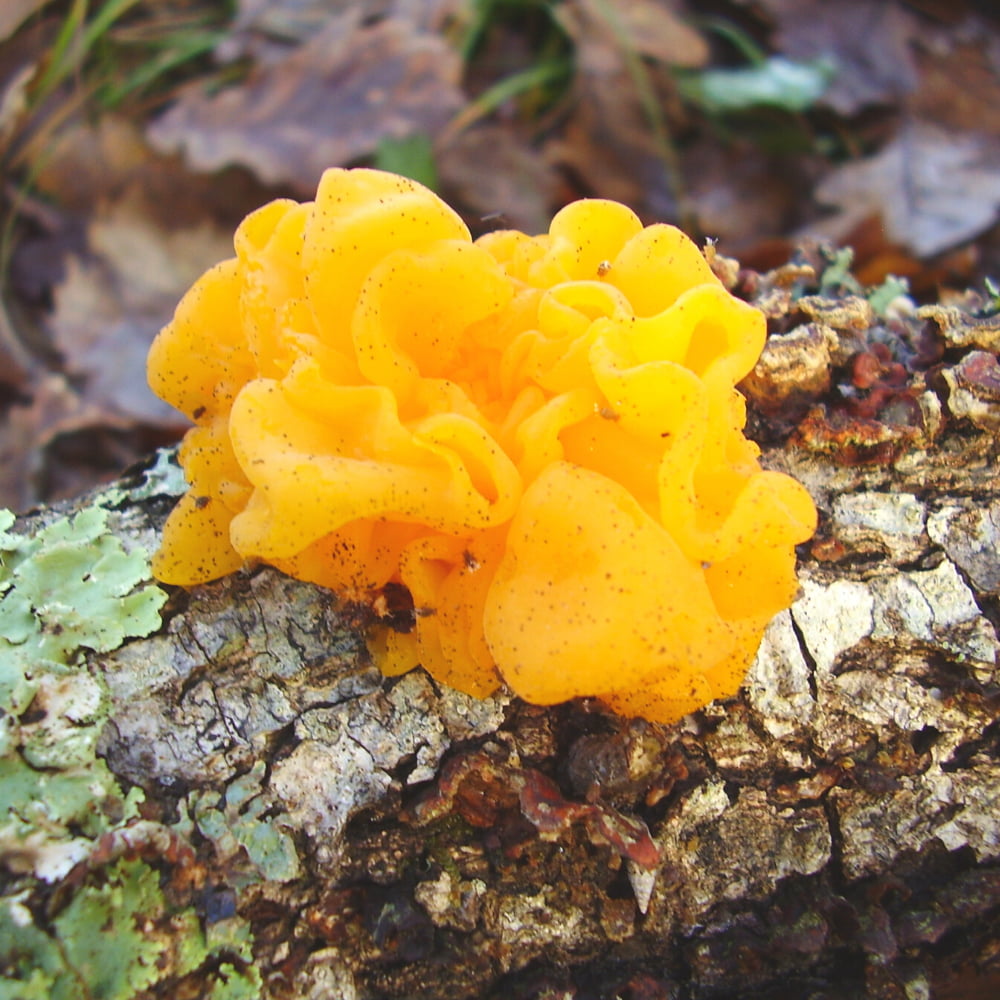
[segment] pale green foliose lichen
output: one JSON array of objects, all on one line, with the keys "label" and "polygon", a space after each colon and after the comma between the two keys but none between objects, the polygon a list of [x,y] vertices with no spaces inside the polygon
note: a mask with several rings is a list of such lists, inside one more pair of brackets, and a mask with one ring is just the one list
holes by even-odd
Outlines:
[{"label": "pale green foliose lichen", "polygon": [[[162,979],[165,965],[173,977],[186,976],[212,956],[223,958],[210,996],[219,1000],[248,1000],[259,995],[260,978],[251,965],[251,942],[248,928],[236,919],[220,921],[203,933],[198,916],[190,909],[169,916],[157,873],[141,860],[122,860],[106,869],[99,885],[81,886],[53,920],[50,932],[39,929],[25,902],[26,892],[0,900],[0,937],[4,974],[0,981],[0,1000],[77,1000],[80,996],[100,1000],[127,1000]],[[157,933],[158,924],[170,932]]]},{"label": "pale green foliose lichen", "polygon": [[85,648],[103,653],[118,648],[126,638],[147,635],[159,628],[159,610],[167,596],[159,587],[141,584],[149,579],[148,555],[140,550],[126,552],[117,538],[107,532],[108,511],[100,506],[85,509],[72,518],[62,518],[30,537],[9,532],[15,518],[8,510],[0,514],[0,705],[19,716],[34,697],[43,676],[67,674]]},{"label": "pale green foliose lichen", "polygon": [[242,848],[257,873],[268,881],[283,882],[296,878],[301,871],[292,837],[264,818],[270,804],[260,792],[265,769],[264,761],[258,761],[252,769],[229,784],[221,800],[217,796],[193,793],[190,799],[191,811],[200,832],[214,843],[217,852],[224,857],[235,857]]},{"label": "pale green foliose lichen", "polygon": [[130,826],[144,797],[138,788],[125,792],[96,752],[96,741],[107,719],[108,703],[103,677],[85,654],[110,652],[129,639],[156,632],[166,594],[151,582],[148,553],[136,547],[128,551],[108,528],[109,511],[99,503],[28,535],[13,531],[14,514],[0,511],[0,1000],[94,998],[127,1000],[168,975],[176,978],[197,969],[210,958],[217,967],[210,996],[219,1000],[240,1000],[260,995],[260,976],[252,966],[250,930],[236,917],[204,927],[193,910],[172,910],[160,889],[160,874],[140,858],[101,864],[96,877],[60,886],[60,903],[40,927],[34,897],[44,883],[58,883],[80,862],[94,856],[98,839]]},{"label": "pale green foliose lichen", "polygon": [[142,795],[137,790],[126,797],[94,749],[106,717],[107,703],[102,676],[83,666],[84,651],[106,652],[119,647],[126,638],[150,634],[160,626],[159,610],[167,595],[149,582],[148,555],[141,550],[125,551],[119,539],[107,531],[108,510],[98,505],[54,522],[29,536],[11,531],[15,516],[0,510],[0,712],[4,721],[0,741],[0,861],[19,874],[31,874],[48,882],[60,878],[87,853],[89,840],[133,816]]}]

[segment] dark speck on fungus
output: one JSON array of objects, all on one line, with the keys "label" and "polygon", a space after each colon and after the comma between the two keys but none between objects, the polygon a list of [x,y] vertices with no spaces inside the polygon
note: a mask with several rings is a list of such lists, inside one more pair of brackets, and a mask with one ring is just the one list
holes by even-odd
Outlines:
[{"label": "dark speck on fungus", "polygon": [[644,226],[626,206],[604,200],[581,200],[560,211],[544,236],[497,230],[473,241],[459,216],[420,184],[379,171],[334,169],[325,172],[313,203],[276,200],[248,216],[235,234],[236,255],[199,278],[150,349],[149,379],[157,394],[195,419],[179,454],[191,487],[168,519],[153,569],[163,581],[194,586],[258,559],[359,602],[379,593],[386,628],[371,640],[378,664],[390,676],[420,664],[442,682],[483,697],[505,682],[526,700],[547,705],[578,695],[595,695],[620,712],[666,723],[738,688],[768,620],[796,593],[794,546],[813,533],[816,512],[806,491],[789,477],[760,469],[757,447],[743,436],[745,405],[734,387],[754,366],[766,338],[763,314],[728,294],[692,241],[670,225]]}]

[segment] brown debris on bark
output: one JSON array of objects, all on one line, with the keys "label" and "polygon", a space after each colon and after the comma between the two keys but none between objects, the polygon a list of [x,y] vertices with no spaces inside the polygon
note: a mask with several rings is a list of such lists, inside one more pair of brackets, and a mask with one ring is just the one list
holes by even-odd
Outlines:
[{"label": "brown debris on bark", "polygon": [[[971,412],[953,386],[975,386],[976,353],[962,354],[961,317],[949,316],[948,343],[937,353],[923,350],[933,319],[904,310],[859,326],[850,301],[838,311],[791,297],[770,316],[779,361],[757,369],[755,393],[779,399],[804,370],[808,413],[793,434],[786,418],[759,412],[752,418],[769,464],[804,481],[821,511],[820,530],[800,552],[801,597],[773,622],[740,694],[668,727],[615,717],[591,701],[541,709],[504,696],[480,701],[438,687],[421,671],[385,681],[369,662],[357,609],[337,605],[335,596],[261,567],[172,598],[161,633],[99,657],[114,705],[99,748],[116,775],[147,790],[146,823],[169,825],[180,815],[202,816],[184,863],[200,873],[175,891],[223,894],[254,931],[254,957],[268,998],[626,998],[987,996],[1000,982],[1000,754],[997,671],[1000,558],[997,401],[985,391]],[[252,779],[255,820],[295,847],[281,862],[223,838],[207,813],[220,809],[236,834],[245,811],[233,793]],[[119,531],[148,541],[169,505],[156,495],[129,510]],[[893,448],[864,452],[844,429],[852,420],[889,437]],[[889,353],[859,375],[857,358],[884,342]],[[774,292],[763,279],[752,290],[759,299]]]}]

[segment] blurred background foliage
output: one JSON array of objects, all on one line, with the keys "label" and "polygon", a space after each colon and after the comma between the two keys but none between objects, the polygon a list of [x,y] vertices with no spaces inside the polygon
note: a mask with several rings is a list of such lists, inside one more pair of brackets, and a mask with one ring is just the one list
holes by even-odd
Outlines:
[{"label": "blurred background foliage", "polygon": [[408,174],[432,187],[462,212],[474,234],[503,226],[541,232],[559,206],[579,196],[608,197],[628,203],[647,221],[673,221],[758,271],[781,264],[805,238],[852,245],[854,277],[865,286],[903,277],[916,297],[939,297],[1000,275],[1000,18],[993,3],[968,0],[711,0],[3,0],[0,17],[0,504],[17,508],[78,492],[183,432],[183,422],[146,391],[143,372],[147,346],[195,276],[231,251],[231,231],[245,213],[274,196],[310,197],[326,166],[370,164]]}]

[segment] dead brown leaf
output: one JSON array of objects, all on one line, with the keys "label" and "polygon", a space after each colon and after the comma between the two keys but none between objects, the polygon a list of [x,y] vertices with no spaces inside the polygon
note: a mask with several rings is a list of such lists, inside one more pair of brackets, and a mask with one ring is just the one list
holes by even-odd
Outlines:
[{"label": "dead brown leaf", "polygon": [[547,231],[556,197],[557,179],[554,169],[541,154],[522,141],[512,128],[497,124],[482,124],[461,133],[441,150],[437,158],[438,173],[447,191],[463,208],[498,220],[496,224],[483,226],[483,231],[498,227],[519,229],[533,234]]},{"label": "dead brown leaf", "polygon": [[920,72],[920,86],[908,102],[908,108],[914,115],[954,129],[963,129],[1000,136],[1000,67],[991,60],[988,35],[984,34],[975,40],[938,44],[931,49],[920,48],[917,54]]},{"label": "dead brown leaf", "polygon": [[[590,193],[621,201],[643,213],[661,218],[677,218],[679,189],[669,119],[678,113],[677,97],[666,62],[690,67],[703,65],[709,53],[702,37],[664,8],[654,16],[649,2],[633,6],[602,0],[577,0],[559,9],[559,20],[575,44],[577,73],[573,91],[574,107],[561,132],[547,145],[546,154],[555,162],[570,169]],[[651,32],[646,48],[660,55],[655,59],[643,59],[642,23],[659,24],[659,32]],[[672,30],[677,32],[677,43],[667,42]]]},{"label": "dead brown leaf", "polygon": [[0,85],[0,146],[6,145],[26,113],[28,106],[27,92],[31,81],[35,75],[37,67],[33,62],[22,66]]},{"label": "dead brown leaf", "polygon": [[148,133],[156,149],[169,151],[184,150],[188,162],[198,170],[211,171],[229,164],[243,164],[268,184],[286,183],[311,195],[323,170],[371,155],[384,137],[401,138],[420,131],[435,135],[465,101],[458,86],[461,67],[457,54],[438,36],[416,30],[410,22],[392,17],[370,25],[362,23],[359,8],[353,7],[330,21],[319,33],[279,62],[257,68],[244,83],[209,96],[198,83],[186,89],[175,105],[152,125]]},{"label": "dead brown leaf", "polygon": [[818,202],[838,208],[838,215],[808,227],[808,233],[838,240],[868,216],[881,214],[887,242],[909,249],[920,258],[934,255],[986,231],[996,219],[1000,208],[1000,140],[977,133],[952,131],[924,121],[908,120],[889,144],[872,157],[844,164],[825,177],[814,193]]},{"label": "dead brown leaf", "polygon": [[236,0],[234,17],[228,31],[214,51],[219,62],[227,63],[243,58],[249,58],[259,65],[282,61],[289,53],[290,47],[305,42],[323,30],[333,16],[337,16],[350,8],[359,8],[364,19],[384,13],[384,4],[375,9],[378,0]]},{"label": "dead brown leaf", "polygon": [[[269,196],[245,171],[196,178],[183,171],[178,158],[154,157],[136,127],[120,117],[106,115],[95,125],[75,119],[41,141],[35,155],[41,168],[18,196],[18,227],[24,234],[16,243],[7,276],[9,314],[0,312],[0,380],[16,388],[16,395],[8,391],[0,427],[0,504],[20,509],[43,499],[77,494],[100,479],[111,477],[150,448],[175,438],[184,425],[177,414],[152,396],[145,383],[145,356],[151,339],[173,311],[180,296],[203,269],[232,253],[231,234],[236,221]],[[37,312],[47,300],[54,306],[44,320]]]},{"label": "dead brown leaf", "polygon": [[709,51],[707,43],[699,31],[687,24],[677,9],[677,4],[657,2],[653,0],[634,0],[624,3],[613,0],[576,0],[569,5],[578,6],[590,23],[592,34],[607,39],[609,32],[618,34],[617,43],[630,46],[637,53],[671,66],[686,68],[697,68],[705,65],[708,59]]},{"label": "dead brown leaf", "polygon": [[111,115],[103,117],[95,124],[75,120],[30,150],[29,154],[40,166],[33,180],[33,190],[57,199],[61,208],[73,211],[87,211],[100,202],[118,197],[124,189],[139,182],[148,185],[155,166],[141,132],[123,118]]},{"label": "dead brown leaf", "polygon": [[178,158],[154,156],[136,125],[117,115],[106,115],[93,124],[76,118],[38,144],[31,155],[40,165],[30,183],[17,190],[16,203],[18,226],[22,234],[15,244],[8,271],[8,290],[35,307],[52,300],[55,287],[64,279],[67,258],[86,246],[86,227],[96,207],[113,205],[137,191],[143,191],[143,210],[148,214],[150,226],[157,225],[168,231],[198,226],[210,219],[229,232],[250,211],[274,195],[260,185],[245,170],[195,176],[185,172]]},{"label": "dead brown leaf", "polygon": [[[0,152],[9,158],[12,151],[23,139],[23,133],[30,118],[31,104],[29,89],[39,72],[42,63],[51,44],[54,33],[53,25],[50,20],[39,20],[17,31],[16,36],[4,39],[0,33]],[[0,0],[0,22],[5,17],[5,8]]]},{"label": "dead brown leaf", "polygon": [[468,0],[237,0],[235,16],[225,37],[216,50],[217,57],[224,63],[248,56],[259,62],[272,62],[287,55],[289,43],[305,42],[324,29],[330,19],[352,8],[359,11],[364,22],[387,16],[408,21],[418,29],[440,33],[448,18],[467,17],[472,13]]},{"label": "dead brown leaf", "polygon": [[232,230],[249,211],[273,197],[273,190],[260,185],[247,171],[230,171],[207,176],[190,174],[177,156],[156,156],[135,124],[120,116],[108,113],[95,122],[73,120],[38,147],[34,154],[39,164],[31,188],[63,211],[88,216],[96,206],[117,202],[130,191],[141,190],[145,196],[145,208],[165,228],[193,226],[209,217]]},{"label": "dead brown leaf", "polygon": [[811,163],[802,159],[770,155],[748,142],[733,141],[723,148],[709,137],[705,137],[686,148],[683,155],[684,174],[688,184],[687,193],[697,216],[700,232],[719,240],[723,252],[741,255],[745,249],[785,232],[802,221],[801,210],[809,201]]},{"label": "dead brown leaf", "polygon": [[233,253],[230,234],[207,221],[192,227],[166,231],[154,218],[143,195],[134,188],[118,201],[98,207],[88,230],[89,255],[70,257],[64,282],[55,289],[55,305],[48,324],[67,371],[83,381],[82,396],[95,416],[177,426],[180,417],[152,394],[145,382],[145,358],[154,335],[170,317],[181,295],[206,268]]},{"label": "dead brown leaf", "polygon": [[[243,32],[251,31],[287,41],[292,40],[303,41],[320,31],[329,20],[332,14],[339,14],[349,7],[359,5],[357,0],[237,0],[235,17],[231,27],[231,34],[237,35]],[[363,3],[366,16],[376,12],[372,3]]]},{"label": "dead brown leaf", "polygon": [[0,7],[0,42],[11,36],[17,29],[29,16],[42,8],[49,0],[4,0]]},{"label": "dead brown leaf", "polygon": [[588,194],[614,199],[634,207],[641,207],[654,195],[666,203],[670,200],[663,176],[663,169],[650,135],[648,125],[634,99],[628,76],[605,77],[599,87],[587,80],[578,81],[575,91],[575,108],[561,133],[547,144],[546,153],[554,162],[571,170]]},{"label": "dead brown leaf", "polygon": [[25,510],[41,497],[40,483],[45,466],[44,447],[62,430],[74,430],[94,416],[67,379],[61,375],[50,373],[39,378],[33,387],[30,401],[10,407],[0,428],[0,506],[18,511]]},{"label": "dead brown leaf", "polygon": [[0,299],[0,387],[8,391],[13,390],[16,395],[22,393],[36,362],[32,355],[22,343],[12,322],[5,303]]},{"label": "dead brown leaf", "polygon": [[148,390],[145,374],[146,355],[153,336],[170,317],[181,295],[204,269],[232,253],[230,230],[205,221],[193,226],[166,229],[155,215],[144,192],[133,186],[121,198],[98,205],[87,228],[87,251],[67,257],[64,280],[54,289],[54,308],[47,322],[52,341],[61,356],[64,370],[43,372],[35,364],[19,389],[20,400],[9,406],[0,425],[0,504],[20,510],[39,500],[76,494],[100,479],[112,476],[156,443],[165,439],[185,425],[183,419]]},{"label": "dead brown leaf", "polygon": [[918,77],[911,44],[923,27],[918,17],[894,0],[844,0],[833,4],[826,0],[761,0],[761,5],[772,17],[777,27],[775,42],[780,51],[793,59],[804,61],[826,58],[832,62],[836,74],[820,100],[841,114],[850,115],[870,105],[895,103],[917,87]]},{"label": "dead brown leaf", "polygon": [[85,400],[67,377],[51,371],[35,380],[30,400],[9,407],[0,428],[0,506],[21,512],[38,503],[78,496],[96,484],[114,479],[127,467],[159,445],[169,443],[169,435],[152,433],[149,427],[137,427],[130,419],[111,417],[106,410]]}]

